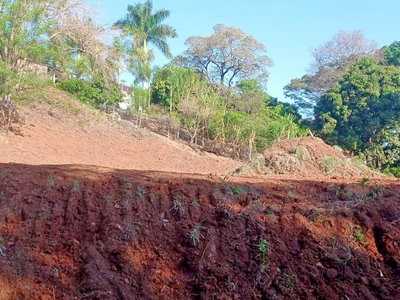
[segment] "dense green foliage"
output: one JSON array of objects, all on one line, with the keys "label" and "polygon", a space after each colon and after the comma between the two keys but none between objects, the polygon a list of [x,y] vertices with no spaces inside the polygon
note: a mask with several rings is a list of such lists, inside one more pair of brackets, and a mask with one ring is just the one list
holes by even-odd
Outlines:
[{"label": "dense green foliage", "polygon": [[118,85],[115,84],[107,85],[105,83],[101,78],[96,78],[92,81],[88,81],[77,79],[71,79],[62,81],[56,84],[59,88],[70,93],[75,96],[83,103],[96,107],[103,108],[107,106],[112,107],[116,105],[124,97]]},{"label": "dense green foliage", "polygon": [[391,65],[400,67],[400,43],[399,41],[395,41],[397,42],[394,42],[390,45],[382,48],[385,54],[386,59],[388,64]]},{"label": "dense green foliage", "polygon": [[374,60],[365,58],[352,67],[334,87],[318,102],[315,112],[316,118],[315,122],[316,128],[324,139],[333,144],[337,144],[344,149],[348,150],[355,154],[364,156],[369,164],[377,168],[384,169],[400,160],[399,122],[400,118],[400,69],[393,66],[382,65]]},{"label": "dense green foliage", "polygon": [[205,77],[201,74],[192,69],[181,68],[174,65],[168,65],[155,72],[152,88],[152,98],[155,103],[168,107],[171,115],[177,116],[184,128],[189,130],[193,133],[192,142],[199,138],[219,141],[223,144],[233,145],[238,156],[250,158],[255,151],[261,152],[278,140],[296,136],[304,135],[305,131],[296,123],[298,116],[296,109],[289,105],[280,104],[265,92],[258,81],[246,79],[241,81],[236,88],[220,87],[216,89],[209,85]]}]

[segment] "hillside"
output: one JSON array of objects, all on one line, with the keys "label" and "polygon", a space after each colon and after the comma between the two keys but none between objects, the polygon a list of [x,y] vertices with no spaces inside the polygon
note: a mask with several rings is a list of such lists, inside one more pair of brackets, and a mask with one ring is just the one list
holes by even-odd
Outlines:
[{"label": "hillside", "polygon": [[398,299],[400,294],[400,188],[398,180],[381,176],[354,164],[341,153],[316,138],[311,137],[281,142],[262,155],[256,164],[247,165],[230,159],[199,151],[146,130],[89,109],[56,90],[48,89],[41,98],[19,107],[25,122],[14,126],[13,131],[0,135],[0,300],[25,299],[314,299]]}]

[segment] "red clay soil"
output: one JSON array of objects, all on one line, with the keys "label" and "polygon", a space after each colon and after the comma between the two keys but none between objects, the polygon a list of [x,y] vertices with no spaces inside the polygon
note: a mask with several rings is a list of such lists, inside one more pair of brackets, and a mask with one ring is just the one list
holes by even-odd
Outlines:
[{"label": "red clay soil", "polygon": [[[0,136],[0,299],[292,299],[400,299],[400,187],[398,179],[349,177],[323,173],[272,175],[236,175],[231,173],[242,163],[200,152],[123,122],[118,124],[104,117],[83,126],[78,119],[62,117],[61,111],[51,107],[51,115],[44,110],[45,102],[25,112],[25,124],[13,132]],[[318,153],[313,156],[330,157],[332,153]]]}]

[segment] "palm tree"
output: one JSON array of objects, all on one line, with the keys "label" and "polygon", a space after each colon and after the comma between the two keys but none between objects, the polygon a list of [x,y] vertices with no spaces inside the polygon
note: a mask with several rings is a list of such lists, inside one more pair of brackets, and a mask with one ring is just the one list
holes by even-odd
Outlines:
[{"label": "palm tree", "polygon": [[[152,44],[164,54],[168,58],[172,57],[169,46],[165,40],[170,37],[173,38],[177,37],[176,30],[169,25],[161,24],[166,18],[170,16],[170,11],[163,9],[158,10],[152,13],[153,8],[153,4],[151,0],[148,0],[144,3],[138,3],[134,5],[128,5],[128,12],[125,17],[117,21],[114,25],[115,28],[121,29],[123,35],[125,36],[132,37],[131,51],[131,55],[136,62],[136,64],[129,64],[132,65],[145,65],[149,63],[153,54],[148,52],[147,45]],[[140,72],[140,69],[147,70],[147,67],[143,67],[138,70],[133,70],[133,74]],[[140,76],[144,87],[146,81],[145,76]]]}]

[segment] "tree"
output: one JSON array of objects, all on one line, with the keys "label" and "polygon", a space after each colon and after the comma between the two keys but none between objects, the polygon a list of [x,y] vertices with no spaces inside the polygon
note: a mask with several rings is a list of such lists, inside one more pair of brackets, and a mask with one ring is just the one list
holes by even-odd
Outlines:
[{"label": "tree", "polygon": [[312,50],[313,61],[310,67],[309,73],[299,78],[292,79],[289,84],[284,87],[284,92],[286,97],[293,99],[298,106],[306,116],[311,116],[315,105],[322,96],[335,84],[339,81],[346,71],[350,69],[353,65],[365,57],[370,57],[382,61],[383,57],[381,52],[377,50],[377,44],[372,41],[368,41],[360,30],[348,32],[342,30],[333,36],[332,40]]},{"label": "tree", "polygon": [[338,145],[354,154],[364,155],[371,166],[378,168],[383,168],[400,159],[400,133],[399,129],[400,109],[400,70],[393,66],[385,66],[370,58],[363,58],[350,69],[337,84],[333,87],[321,98],[316,107],[316,117],[315,124],[319,134],[330,143]]},{"label": "tree", "polygon": [[266,47],[251,36],[245,34],[241,29],[218,24],[214,28],[214,34],[208,37],[200,37],[196,36],[188,38],[185,43],[189,48],[180,56],[174,60],[180,66],[193,68],[204,74],[209,82],[215,85],[224,85],[232,87],[243,79],[257,78],[260,82],[265,83],[268,77],[268,73],[267,68],[272,66],[273,62],[266,54],[267,52]]},{"label": "tree", "polygon": [[84,57],[84,65],[78,58],[76,66],[78,70],[89,68],[96,73],[101,74],[107,79],[112,67],[105,58],[109,55],[109,47],[104,43],[103,38],[106,33],[103,27],[97,25],[91,20],[92,12],[81,0],[55,0],[51,1],[39,0],[28,1],[24,0],[16,0],[14,1],[0,1],[0,58],[8,69],[20,77],[29,73],[29,64],[35,62],[67,67],[69,59],[74,52],[77,57]]},{"label": "tree", "polygon": [[169,107],[170,113],[177,110],[181,100],[185,97],[188,92],[190,93],[194,82],[201,82],[206,83],[202,75],[198,73],[193,69],[182,68],[172,64],[168,64],[155,73],[152,84],[152,95],[153,101]]},{"label": "tree", "polygon": [[172,57],[169,46],[167,42],[167,38],[173,38],[177,37],[176,30],[169,25],[161,24],[164,20],[170,16],[170,11],[163,9],[157,10],[153,15],[153,4],[151,0],[149,0],[144,3],[138,3],[127,7],[128,12],[125,17],[117,21],[114,25],[114,27],[120,29],[123,35],[132,38],[130,49],[131,62],[130,67],[130,71],[141,80],[144,86],[149,80],[149,64],[154,54],[152,51],[148,51],[147,46],[149,43],[154,45],[158,49],[168,58]]},{"label": "tree", "polygon": [[383,47],[382,49],[384,52],[387,62],[389,65],[400,66],[400,41],[396,41],[391,44],[391,45]]}]

